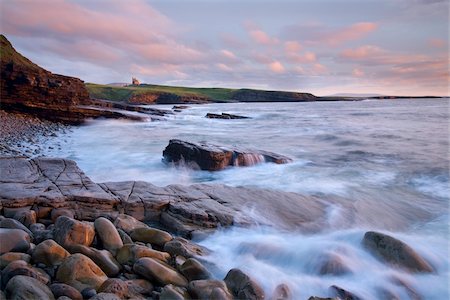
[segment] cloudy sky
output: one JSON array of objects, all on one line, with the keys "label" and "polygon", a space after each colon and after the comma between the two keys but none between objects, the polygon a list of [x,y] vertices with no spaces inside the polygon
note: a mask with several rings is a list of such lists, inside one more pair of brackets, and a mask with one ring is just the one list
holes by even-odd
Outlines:
[{"label": "cloudy sky", "polygon": [[373,93],[399,95],[448,95],[449,77],[448,65],[449,61],[449,0],[273,0],[269,1],[245,0],[174,1],[132,0],[0,0],[1,30],[19,51],[36,63],[53,72],[79,77],[85,81],[98,83],[127,82],[134,76],[147,83],[204,87],[244,87],[312,92],[317,95],[327,95],[337,93]]}]

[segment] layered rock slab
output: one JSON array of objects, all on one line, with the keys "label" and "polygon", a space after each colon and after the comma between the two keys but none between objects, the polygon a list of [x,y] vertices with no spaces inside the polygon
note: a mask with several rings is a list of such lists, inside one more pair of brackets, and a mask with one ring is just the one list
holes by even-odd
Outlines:
[{"label": "layered rock slab", "polygon": [[40,218],[51,212],[66,210],[73,213],[76,219],[92,221],[101,216],[114,219],[120,214],[126,214],[148,223],[154,223],[163,228],[187,237],[198,231],[212,230],[220,226],[241,225],[250,225],[255,223],[253,210],[257,212],[259,224],[274,225],[283,228],[300,228],[308,230],[319,229],[326,217],[327,202],[293,193],[219,185],[196,184],[191,186],[173,185],[159,187],[143,181],[111,182],[98,184],[90,180],[77,166],[74,161],[55,158],[38,158],[29,160],[22,157],[8,157],[0,159],[0,207],[6,212],[20,209],[36,211]]}]

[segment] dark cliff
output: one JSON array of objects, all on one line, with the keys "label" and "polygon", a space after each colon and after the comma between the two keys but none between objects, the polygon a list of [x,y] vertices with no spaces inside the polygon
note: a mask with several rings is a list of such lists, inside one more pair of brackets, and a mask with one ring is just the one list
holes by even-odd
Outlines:
[{"label": "dark cliff", "polygon": [[319,98],[309,93],[288,92],[282,91],[271,91],[257,90],[245,89],[241,89],[233,93],[232,99],[241,102],[294,102],[315,101]]},{"label": "dark cliff", "polygon": [[1,81],[1,109],[21,111],[38,115],[45,118],[63,121],[70,121],[74,119],[84,118],[76,106],[90,103],[89,95],[83,81],[77,78],[54,74],[40,67],[29,60],[16,51],[4,35],[0,35],[1,49],[0,55],[1,59]]}]

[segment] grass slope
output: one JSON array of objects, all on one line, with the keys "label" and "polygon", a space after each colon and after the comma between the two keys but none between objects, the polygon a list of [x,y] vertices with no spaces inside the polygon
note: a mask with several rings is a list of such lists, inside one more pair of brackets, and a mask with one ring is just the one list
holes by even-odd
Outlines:
[{"label": "grass slope", "polygon": [[195,88],[170,86],[143,84],[136,86],[117,87],[113,86],[96,84],[90,83],[86,83],[86,86],[92,98],[103,99],[115,101],[126,101],[133,95],[151,93],[163,93],[174,94],[180,96],[200,96],[205,97],[213,101],[231,101],[232,95],[236,90],[223,88]]}]

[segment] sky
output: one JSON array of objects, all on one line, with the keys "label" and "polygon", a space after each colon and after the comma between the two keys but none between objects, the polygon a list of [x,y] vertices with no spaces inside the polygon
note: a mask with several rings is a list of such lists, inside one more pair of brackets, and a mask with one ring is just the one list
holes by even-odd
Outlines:
[{"label": "sky", "polygon": [[78,77],[87,82],[101,83],[130,82],[132,75],[144,83],[202,87],[251,88],[308,92],[321,96],[339,93],[371,93],[387,95],[449,95],[449,0],[227,0],[192,1],[186,0],[96,0],[0,0],[0,29],[20,53],[51,72]]}]

